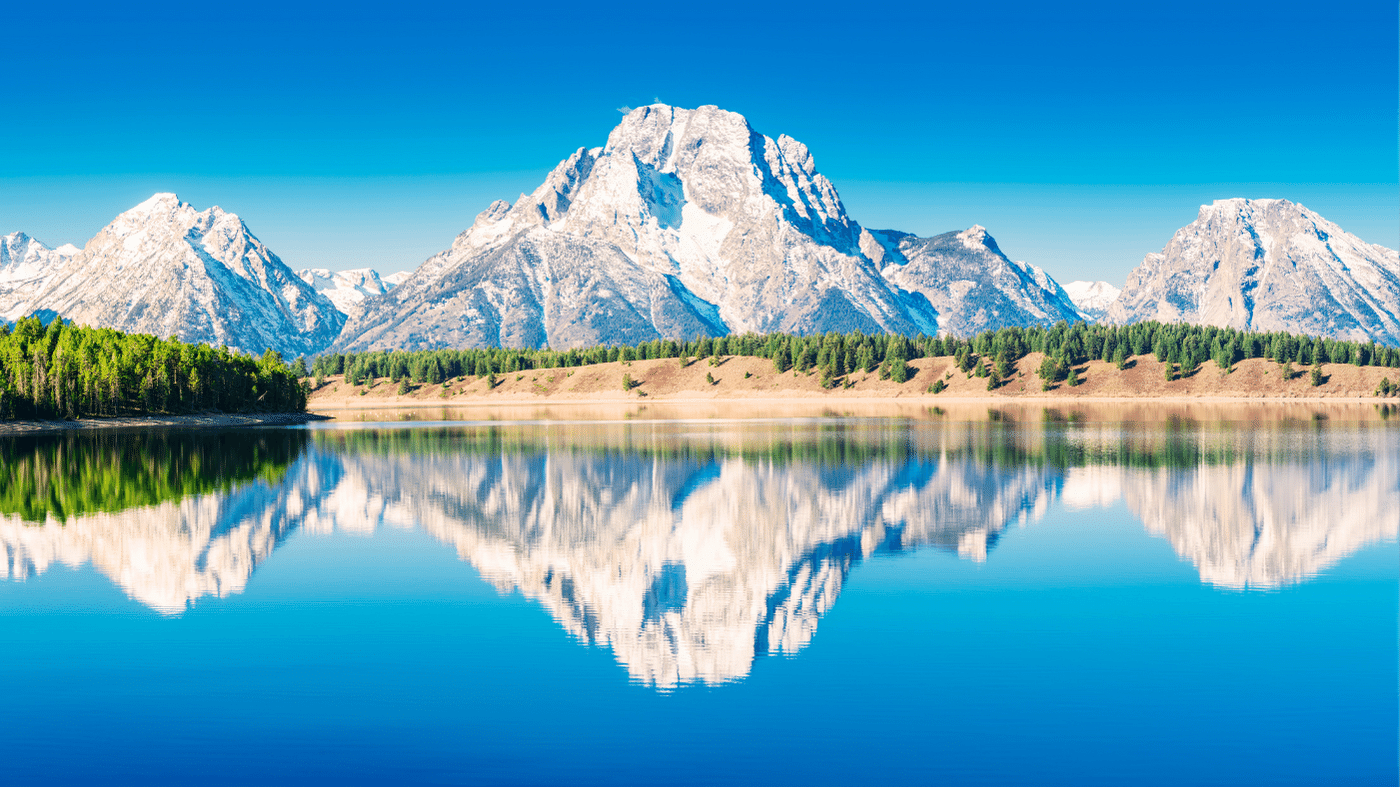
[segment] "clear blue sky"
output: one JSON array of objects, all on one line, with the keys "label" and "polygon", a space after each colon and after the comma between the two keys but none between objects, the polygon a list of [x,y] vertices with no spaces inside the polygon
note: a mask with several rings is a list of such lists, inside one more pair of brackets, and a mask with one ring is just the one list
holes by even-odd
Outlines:
[{"label": "clear blue sky", "polygon": [[1370,242],[1400,246],[1400,189],[1397,185],[1397,3],[1236,2],[899,4],[862,1],[843,4],[605,3],[386,4],[374,9],[288,3],[176,4],[157,6],[17,3],[7,7],[0,84],[6,110],[0,129],[0,233],[23,230],[52,245],[84,241],[118,213],[157,191],[175,191],[201,209],[215,203],[237,213],[292,267],[410,269],[446,245],[492,200],[532,190],[555,163],[577,147],[601,144],[623,108],[659,100],[679,106],[714,104],[743,113],[760,132],[805,141],[860,223],[928,234],[984,224],[1010,256],[1040,264],[1061,280],[1102,277],[1120,285],[1130,268],[1194,218],[1199,203],[1232,196],[1282,197],[1302,202]]}]

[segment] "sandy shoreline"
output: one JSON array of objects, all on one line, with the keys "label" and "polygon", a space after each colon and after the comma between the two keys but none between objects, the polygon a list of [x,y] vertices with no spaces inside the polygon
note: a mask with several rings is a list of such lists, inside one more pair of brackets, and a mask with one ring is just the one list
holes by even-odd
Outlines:
[{"label": "sandy shoreline", "polygon": [[328,416],[311,413],[273,413],[267,414],[233,415],[215,414],[180,416],[140,416],[105,418],[87,418],[70,421],[0,421],[0,435],[4,435],[109,429],[190,428],[230,428],[264,426],[295,425],[321,420],[327,420]]}]

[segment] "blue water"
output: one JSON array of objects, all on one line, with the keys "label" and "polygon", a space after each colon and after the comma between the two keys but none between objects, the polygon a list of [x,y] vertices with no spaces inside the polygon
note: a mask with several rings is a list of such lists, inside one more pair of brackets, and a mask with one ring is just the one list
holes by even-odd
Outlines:
[{"label": "blue water", "polygon": [[[0,755],[5,783],[262,784],[276,783],[709,784],[1395,784],[1397,780],[1397,525],[1400,521],[1400,430],[1387,424],[1010,424],[830,420],[783,422],[435,425],[174,435],[156,445],[127,436],[33,440],[8,447],[9,485],[27,479],[50,500],[72,501],[105,461],[131,485],[158,491],[128,507],[83,503],[0,514],[11,580],[0,582],[0,675],[7,699]],[[136,442],[146,464],[114,460],[123,440]]]}]

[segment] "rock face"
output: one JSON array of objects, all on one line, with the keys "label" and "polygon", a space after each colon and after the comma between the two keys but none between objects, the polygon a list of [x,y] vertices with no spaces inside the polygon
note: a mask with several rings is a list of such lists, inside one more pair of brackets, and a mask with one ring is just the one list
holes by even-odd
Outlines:
[{"label": "rock face", "polygon": [[1118,324],[1148,320],[1175,321],[1266,331],[1284,331],[1400,345],[1400,255],[1395,251],[1363,241],[1303,206],[1279,199],[1259,200],[1229,199],[1202,206],[1196,221],[1178,231],[1161,253],[1149,254],[1131,274],[1120,297],[1108,308],[1104,320]]},{"label": "rock face", "polygon": [[1039,270],[1007,261],[982,230],[924,240],[896,232],[870,233],[848,216],[833,185],[817,171],[809,149],[787,135],[773,139],[755,132],[741,115],[711,107],[688,110],[655,104],[629,112],[602,148],[580,149],[558,165],[539,188],[511,204],[496,201],[446,250],[428,260],[404,283],[351,320],[335,347],[348,350],[458,346],[571,346],[753,331],[887,330],[907,333],[974,330],[984,324],[1048,323],[1078,315],[1057,285]]},{"label": "rock face", "polygon": [[297,276],[330,300],[341,313],[348,316],[357,313],[366,299],[382,295],[407,278],[407,274],[401,273],[382,278],[374,269],[363,268],[334,272],[327,269],[304,269],[297,271]]},{"label": "rock face", "polygon": [[26,314],[56,315],[76,323],[226,346],[258,355],[270,347],[289,357],[322,351],[336,336],[346,319],[333,304],[290,270],[250,232],[238,216],[215,207],[200,212],[171,194],[158,194],[121,215],[89,241],[81,252],[68,257],[47,277],[31,298],[10,308]]},{"label": "rock face", "polygon": [[53,250],[21,232],[0,236],[0,320],[12,321],[29,313],[27,309],[30,303],[51,277],[72,257],[81,251],[68,243]]},{"label": "rock face", "polygon": [[1089,321],[1096,321],[1102,318],[1110,304],[1118,298],[1122,291],[1105,281],[1074,281],[1063,285],[1065,291],[1084,318]]}]

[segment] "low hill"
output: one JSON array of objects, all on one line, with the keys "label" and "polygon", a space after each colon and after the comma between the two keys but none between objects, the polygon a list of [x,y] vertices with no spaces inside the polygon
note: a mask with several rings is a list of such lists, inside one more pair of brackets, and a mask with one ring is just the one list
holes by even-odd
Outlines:
[{"label": "low hill", "polygon": [[[1163,364],[1150,355],[1131,357],[1121,371],[1113,364],[1094,360],[1074,366],[1079,385],[1061,381],[1044,390],[1037,372],[1045,356],[1033,352],[1016,362],[1014,374],[995,390],[987,390],[987,379],[959,371],[955,356],[917,358],[907,363],[912,376],[904,383],[879,379],[879,372],[855,372],[831,389],[822,388],[820,371],[778,373],[773,362],[759,357],[722,356],[714,366],[704,357],[684,365],[676,358],[603,363],[571,368],[544,368],[494,375],[495,386],[488,378],[457,377],[440,384],[396,384],[383,377],[366,384],[348,385],[342,376],[330,376],[311,392],[307,408],[314,410],[369,407],[566,402],[584,403],[659,400],[726,400],[759,402],[784,399],[841,400],[921,399],[930,402],[957,399],[1017,400],[1178,398],[1201,399],[1373,399],[1383,380],[1400,381],[1400,369],[1346,364],[1322,364],[1320,385],[1312,385],[1311,368],[1292,368],[1292,377],[1284,380],[1285,367],[1267,359],[1245,359],[1227,371],[1205,364],[1184,378],[1168,381]],[[942,379],[947,389],[934,395],[929,388]],[[629,378],[636,386],[624,391],[623,377]]]}]

